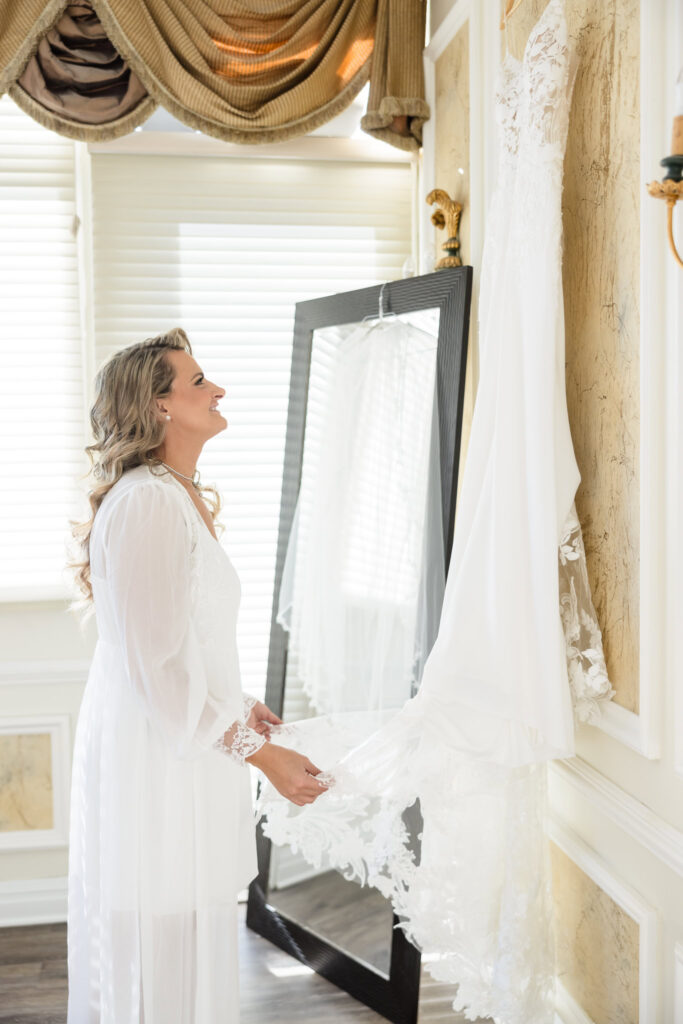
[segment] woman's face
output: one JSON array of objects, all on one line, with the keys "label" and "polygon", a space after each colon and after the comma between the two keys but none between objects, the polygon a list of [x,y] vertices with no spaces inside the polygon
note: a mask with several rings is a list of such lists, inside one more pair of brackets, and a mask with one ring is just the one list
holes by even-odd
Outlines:
[{"label": "woman's face", "polygon": [[[191,355],[183,350],[173,350],[166,355],[176,371],[170,395],[156,401],[163,419],[166,423],[168,431],[205,440],[227,428],[227,420],[217,408],[218,401],[225,396],[225,389],[205,378],[199,365]],[[165,421],[165,413],[171,414],[171,421]]]}]

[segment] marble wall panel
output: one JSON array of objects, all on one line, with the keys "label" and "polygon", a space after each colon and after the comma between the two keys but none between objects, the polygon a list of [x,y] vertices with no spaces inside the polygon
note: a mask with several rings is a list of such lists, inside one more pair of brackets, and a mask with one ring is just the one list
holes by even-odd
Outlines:
[{"label": "marble wall panel", "polygon": [[[564,281],[566,324],[566,362],[568,405],[573,438],[582,479],[576,503],[583,528],[591,587],[603,635],[607,665],[618,703],[637,714],[639,707],[639,376],[639,224],[641,187],[639,163],[640,114],[639,109],[639,0],[566,0],[569,29],[577,49],[579,64],[574,92],[564,174]],[[526,0],[508,22],[508,46],[519,57],[546,0]]]},{"label": "marble wall panel", "polygon": [[53,811],[53,789],[51,759],[51,735],[47,733],[34,734],[0,734],[0,833],[30,830],[48,830],[54,828]]},{"label": "marble wall panel", "polygon": [[550,843],[555,907],[555,929],[558,976],[569,993],[595,1024],[639,1024],[639,925],[556,845]]}]

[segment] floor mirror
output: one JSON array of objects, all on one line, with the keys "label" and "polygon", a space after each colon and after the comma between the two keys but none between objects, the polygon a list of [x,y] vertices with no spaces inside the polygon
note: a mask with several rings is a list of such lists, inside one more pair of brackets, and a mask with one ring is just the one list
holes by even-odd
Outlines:
[{"label": "floor mirror", "polygon": [[[356,511],[343,543],[348,547],[344,600],[353,601],[352,615],[361,620],[370,600],[391,605],[400,599],[405,630],[418,629],[415,592],[430,585],[429,573],[446,579],[455,516],[472,280],[472,267],[460,267],[298,303],[296,312],[265,702],[288,722],[327,710],[357,710],[370,700],[398,708],[419,686],[419,670],[390,672],[387,692],[371,694],[356,671],[326,687],[311,672],[303,679],[288,631],[280,625],[283,581],[295,519],[300,544],[315,544],[321,530],[307,535],[307,496],[315,480],[320,488],[338,480],[334,459],[344,462],[344,495]],[[375,889],[356,884],[329,866],[315,869],[290,849],[274,845],[257,829],[259,875],[250,886],[247,913],[248,926],[395,1024],[413,1024],[417,1019],[421,956],[401,930],[390,903]],[[439,534],[439,547],[428,561],[426,541]],[[417,845],[420,809],[415,807],[410,827]],[[367,523],[374,522],[375,540],[367,537]]]}]

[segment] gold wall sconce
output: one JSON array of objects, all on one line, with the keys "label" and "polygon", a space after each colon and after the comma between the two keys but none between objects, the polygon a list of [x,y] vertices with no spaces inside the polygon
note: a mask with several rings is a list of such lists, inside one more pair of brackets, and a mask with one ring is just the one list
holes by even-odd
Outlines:
[{"label": "gold wall sconce", "polygon": [[448,267],[458,267],[462,265],[462,260],[459,254],[460,243],[458,235],[459,223],[463,207],[461,203],[451,199],[446,191],[439,189],[434,189],[426,196],[426,201],[430,206],[437,202],[439,206],[431,216],[432,223],[439,229],[446,228],[447,239],[441,248],[448,254],[435,263],[434,271]]},{"label": "gold wall sconce", "polygon": [[683,201],[683,71],[679,74],[676,86],[676,107],[673,125],[672,146],[672,155],[664,158],[660,161],[660,165],[668,169],[662,181],[655,181],[647,184],[648,191],[651,196],[665,200],[667,204],[667,230],[670,247],[678,264],[683,268],[683,260],[678,252],[673,233],[673,212],[678,199]]}]

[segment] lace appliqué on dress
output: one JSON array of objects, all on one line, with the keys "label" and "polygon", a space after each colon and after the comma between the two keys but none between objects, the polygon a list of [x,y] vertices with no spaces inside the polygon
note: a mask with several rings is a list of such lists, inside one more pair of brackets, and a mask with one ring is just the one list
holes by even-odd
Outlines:
[{"label": "lace appliqu\u00e9 on dress", "polygon": [[566,644],[569,681],[575,717],[580,722],[599,722],[603,707],[615,694],[608,677],[602,642],[602,636],[593,602],[587,573],[585,551],[580,523],[574,503],[565,523],[559,550],[559,576],[560,610]]},{"label": "lace appliqu\u00e9 on dress", "polygon": [[242,719],[235,722],[213,745],[216,750],[229,756],[241,766],[245,764],[246,759],[260,749],[267,740],[265,736],[258,733],[246,724],[252,709],[259,702],[254,698],[245,694],[243,698],[243,712]]},{"label": "lace appliqu\u00e9 on dress", "polygon": [[[334,867],[347,879],[376,888],[391,901],[403,932],[423,951],[425,968],[435,980],[460,986],[452,1008],[470,1019],[491,1017],[509,1024],[550,1024],[541,1007],[551,1006],[553,980],[550,872],[545,834],[547,772],[545,764],[515,767],[473,762],[433,736],[420,748],[418,722],[410,719],[421,714],[418,702],[405,706],[380,734],[372,734],[373,751],[366,747],[367,757],[336,758],[350,743],[356,727],[352,715],[335,715],[274,728],[278,741],[311,757],[317,764],[334,761],[334,770],[317,778],[333,784],[313,805],[299,808],[282,799],[267,781],[262,788],[256,805],[264,833],[277,845],[288,845],[318,869]],[[404,812],[419,794],[424,825],[419,863],[415,856]],[[383,786],[377,777],[368,785],[366,768],[370,765],[388,768]],[[402,752],[399,768],[393,752],[398,745]]]},{"label": "lace appliqu\u00e9 on dress", "polygon": [[[428,704],[424,681],[421,691],[378,730],[345,742],[343,719],[311,719],[273,731],[283,744],[299,750],[330,773],[335,783],[311,805],[296,807],[283,800],[269,783],[262,787],[258,804],[264,834],[280,845],[289,844],[317,867],[335,867],[347,877],[376,888],[391,900],[399,925],[423,953],[424,969],[438,981],[459,985],[452,1007],[470,1019],[489,1018],[509,1024],[551,1024],[555,1020],[551,882],[547,837],[547,764],[488,763],[457,749],[458,735],[451,736],[438,689]],[[500,315],[500,294],[528,300],[528,305],[510,304],[520,358],[545,356],[544,379],[551,386],[556,365],[564,365],[563,332],[561,277],[561,179],[575,58],[564,15],[564,0],[550,0],[528,41],[523,61],[508,56],[503,65],[496,99],[501,147],[498,186],[493,196],[482,269],[479,311],[483,382],[501,366],[501,331],[507,344],[508,325]],[[593,721],[613,694],[607,675],[600,632],[590,592],[580,523],[572,506],[551,557],[557,558],[560,611],[575,718]],[[414,855],[404,816],[418,796],[423,820],[419,862]],[[551,628],[557,628],[557,593],[545,592]],[[567,686],[562,672],[552,684]]]}]

